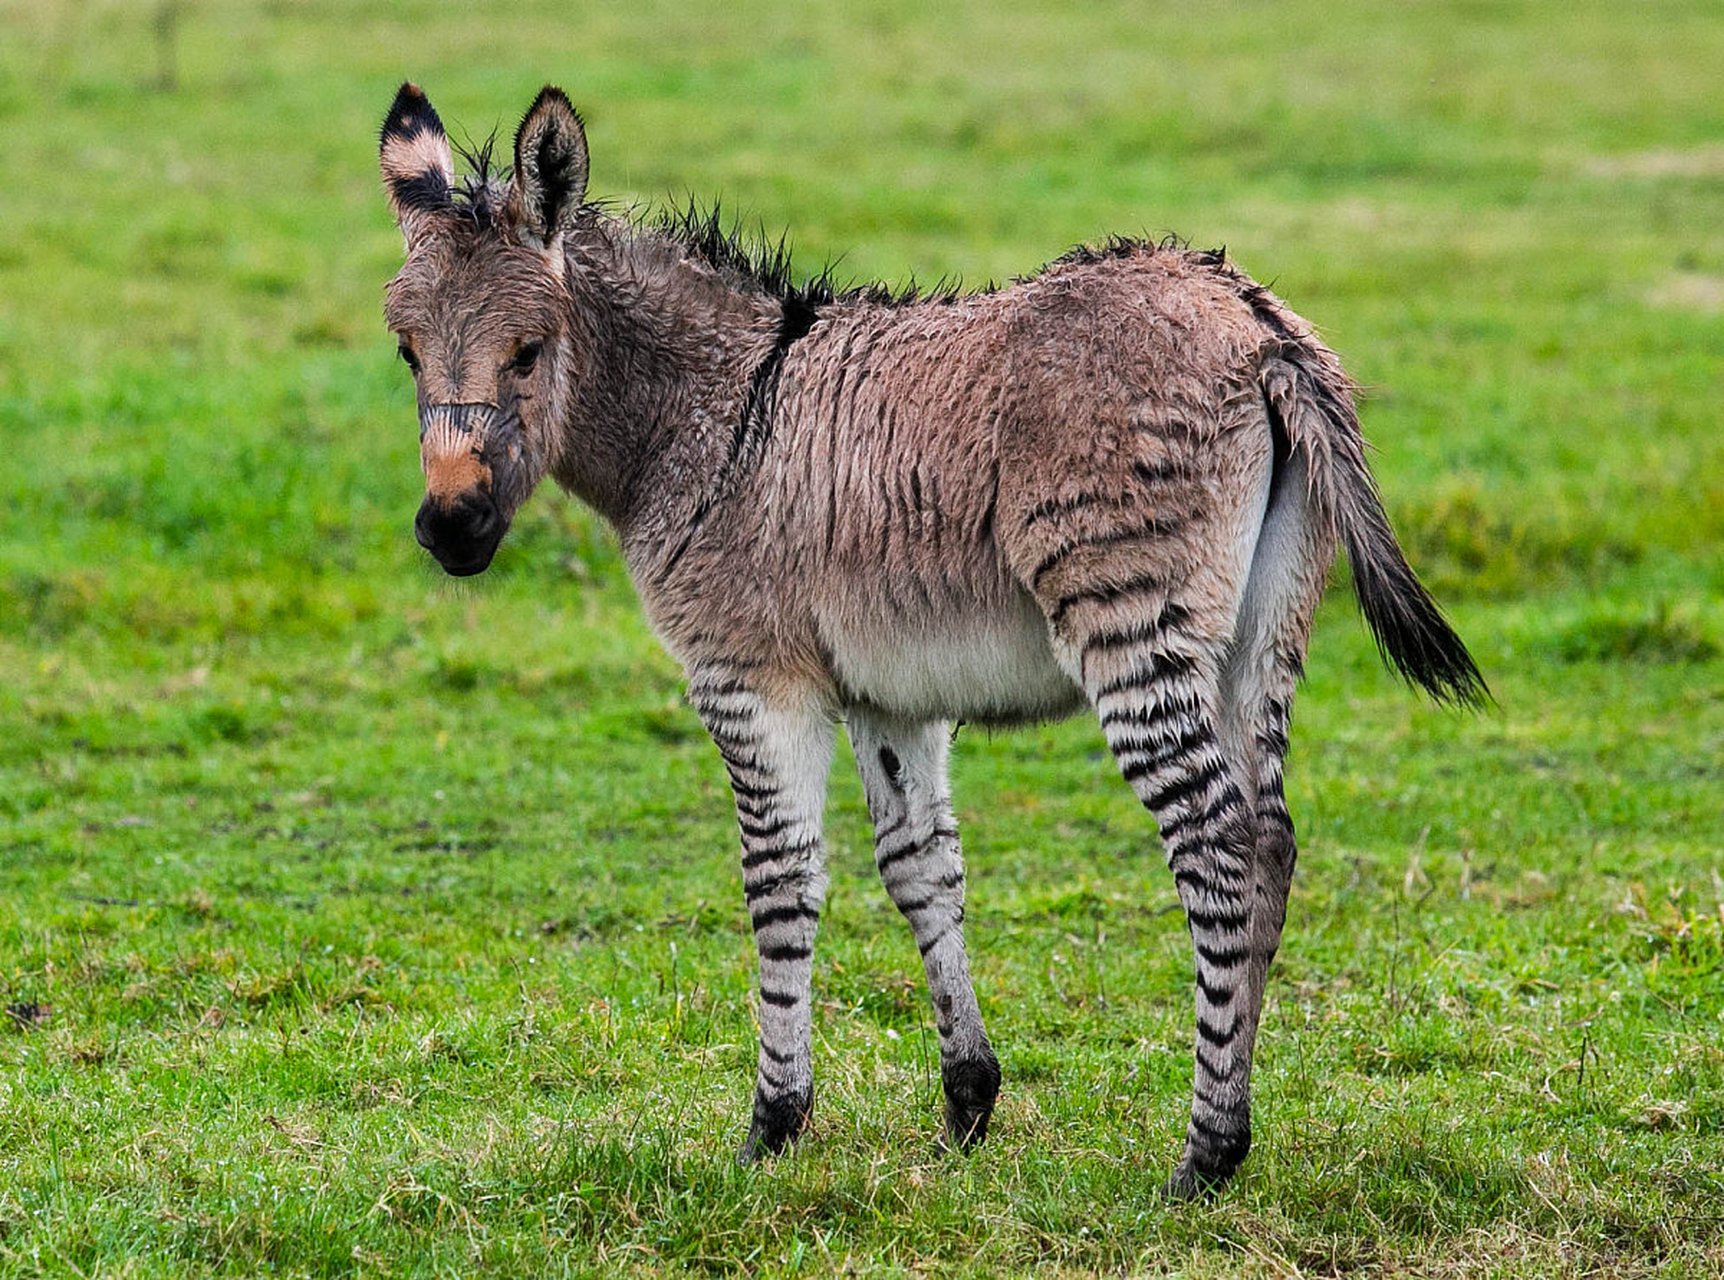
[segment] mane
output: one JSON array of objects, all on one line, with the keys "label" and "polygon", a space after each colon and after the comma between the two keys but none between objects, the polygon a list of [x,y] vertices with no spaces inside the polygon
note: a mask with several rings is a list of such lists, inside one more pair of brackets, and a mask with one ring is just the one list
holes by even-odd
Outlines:
[{"label": "mane", "polygon": [[895,307],[924,302],[949,303],[971,294],[993,292],[992,282],[977,290],[965,290],[957,278],[943,278],[926,288],[912,277],[898,285],[877,281],[839,283],[836,277],[837,262],[829,261],[818,273],[797,279],[787,232],[772,238],[759,223],[751,230],[738,219],[726,220],[719,201],[704,206],[692,196],[687,202],[652,216],[639,225],[679,245],[688,255],[751,289],[787,304],[808,308],[839,302],[864,302]]},{"label": "mane", "polygon": [[498,134],[494,131],[476,143],[471,137],[459,142],[451,141],[452,148],[467,172],[453,187],[450,194],[455,211],[468,218],[479,228],[488,228],[493,225],[501,211],[511,170],[508,165],[498,165],[493,158]]}]

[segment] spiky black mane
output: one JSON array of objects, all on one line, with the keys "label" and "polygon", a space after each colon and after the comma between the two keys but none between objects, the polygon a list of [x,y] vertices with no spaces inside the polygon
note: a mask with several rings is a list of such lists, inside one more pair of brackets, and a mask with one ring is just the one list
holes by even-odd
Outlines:
[{"label": "spiky black mane", "polygon": [[727,222],[719,201],[706,206],[694,198],[649,218],[644,226],[678,244],[692,257],[769,297],[794,305],[812,307],[838,302],[863,301],[892,307],[927,301],[951,302],[969,293],[993,291],[991,283],[978,290],[965,291],[959,281],[942,279],[926,289],[913,278],[899,286],[877,281],[839,283],[835,277],[836,263],[828,262],[817,274],[798,280],[793,267],[793,257],[786,233],[772,239],[761,225],[749,230],[738,218]]},{"label": "spiky black mane", "polygon": [[481,229],[492,226],[499,212],[499,195],[510,176],[509,166],[496,164],[494,157],[497,134],[494,130],[478,142],[469,137],[461,142],[451,141],[451,146],[467,172],[452,189],[451,196],[455,210],[469,218]]}]

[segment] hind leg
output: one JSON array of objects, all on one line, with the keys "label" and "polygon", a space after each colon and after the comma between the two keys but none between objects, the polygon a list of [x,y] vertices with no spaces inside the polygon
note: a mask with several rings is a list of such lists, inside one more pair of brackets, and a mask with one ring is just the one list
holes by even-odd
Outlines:
[{"label": "hind leg", "polygon": [[1288,460],[1265,518],[1224,675],[1224,695],[1229,751],[1247,761],[1256,838],[1248,982],[1260,1007],[1269,968],[1279,948],[1297,856],[1295,829],[1284,795],[1283,772],[1294,695],[1302,666],[1312,620],[1334,552],[1333,538],[1322,523],[1309,519],[1303,457]]},{"label": "hind leg", "polygon": [[966,1149],[984,1140],[1000,1083],[1000,1069],[983,1026],[970,978],[962,928],[964,913],[964,870],[947,781],[948,730],[944,724],[904,721],[859,708],[846,717],[876,834],[876,863],[885,887],[912,930],[923,959],[939,1037],[942,1083],[946,1099],[945,1140],[950,1145]]},{"label": "hind leg", "polygon": [[1251,982],[1256,832],[1242,763],[1225,752],[1220,709],[1219,658],[1212,645],[1189,643],[1168,620],[1178,606],[1168,605],[1148,637],[1116,651],[1103,633],[1086,643],[1085,683],[1121,772],[1156,819],[1189,928],[1196,970],[1193,1096],[1184,1152],[1167,1190],[1184,1198],[1221,1184],[1245,1158],[1251,1143],[1249,1076],[1262,987]]},{"label": "hind leg", "polygon": [[[1017,468],[1002,478],[1000,533],[1014,571],[1047,613],[1055,656],[1083,688],[1098,715],[1119,769],[1157,821],[1190,931],[1195,965],[1194,1081],[1185,1147],[1168,1189],[1181,1197],[1221,1184],[1245,1158],[1251,1142],[1249,1075],[1261,987],[1250,982],[1257,833],[1249,759],[1228,736],[1223,676],[1271,487],[1272,441],[1255,381],[1227,373],[1219,385],[1202,384],[1183,368],[1182,376],[1120,387],[1105,384],[1091,431],[1069,429],[1070,413],[1050,418],[1030,402],[1013,426],[1032,434],[1039,466]],[[1051,384],[1039,390],[1059,405],[1069,390]],[[1058,421],[1062,431],[1034,433],[1036,421]]]},{"label": "hind leg", "polygon": [[[1228,739],[1222,678],[1234,609],[1198,575],[1144,568],[1128,583],[1116,575],[1090,587],[1068,578],[1060,602],[1050,609],[1056,647],[1083,684],[1122,774],[1158,824],[1190,933],[1195,963],[1194,1085],[1185,1148],[1168,1190],[1186,1198],[1223,1182],[1247,1155],[1251,1141],[1249,1075],[1261,986],[1251,984],[1252,915],[1257,839],[1248,762]],[[1179,582],[1179,594],[1162,584]]]}]

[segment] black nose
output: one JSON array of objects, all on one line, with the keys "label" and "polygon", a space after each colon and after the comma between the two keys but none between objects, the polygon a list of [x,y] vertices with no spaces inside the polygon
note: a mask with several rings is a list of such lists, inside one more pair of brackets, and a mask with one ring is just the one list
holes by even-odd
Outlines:
[{"label": "black nose", "polygon": [[503,532],[503,521],[490,497],[478,491],[461,495],[446,504],[427,497],[419,508],[415,521],[415,536],[420,545],[432,554],[448,574],[463,576],[480,572],[489,565]]}]

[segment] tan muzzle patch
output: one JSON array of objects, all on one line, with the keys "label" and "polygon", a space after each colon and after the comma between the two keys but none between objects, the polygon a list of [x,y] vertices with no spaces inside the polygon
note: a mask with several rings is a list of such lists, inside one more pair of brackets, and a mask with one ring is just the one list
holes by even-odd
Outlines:
[{"label": "tan muzzle patch", "polygon": [[463,495],[475,492],[489,493],[492,482],[491,469],[483,462],[482,453],[492,409],[486,405],[438,405],[428,407],[421,416],[421,461],[426,480],[426,496],[439,505],[449,508]]}]

